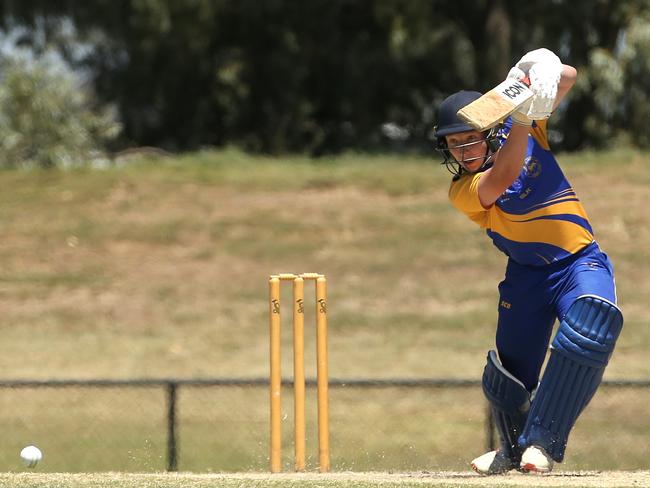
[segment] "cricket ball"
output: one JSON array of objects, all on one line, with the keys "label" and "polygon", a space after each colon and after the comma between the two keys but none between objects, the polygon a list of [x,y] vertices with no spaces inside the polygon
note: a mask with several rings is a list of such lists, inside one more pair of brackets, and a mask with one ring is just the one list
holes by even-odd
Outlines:
[{"label": "cricket ball", "polygon": [[22,461],[25,466],[29,468],[34,468],[43,457],[41,450],[35,446],[31,445],[25,447],[21,450],[20,455]]}]

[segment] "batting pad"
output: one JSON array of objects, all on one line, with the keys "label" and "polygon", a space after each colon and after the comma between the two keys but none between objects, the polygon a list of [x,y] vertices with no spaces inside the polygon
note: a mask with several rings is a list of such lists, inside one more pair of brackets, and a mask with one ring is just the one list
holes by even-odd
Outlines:
[{"label": "batting pad", "polygon": [[616,305],[599,297],[593,296],[582,296],[575,301],[562,321],[553,342],[550,358],[534,400],[522,435],[519,440],[519,445],[523,448],[534,445],[544,448],[555,461],[559,462],[563,460],[569,433],[578,417],[594,395],[601,382],[603,374],[623,325],[623,317]]},{"label": "batting pad", "polygon": [[530,395],[522,383],[518,380],[504,368],[494,350],[489,350],[487,358],[487,363],[484,371],[482,383],[484,393],[490,403],[495,422],[501,441],[501,449],[508,458],[520,460],[523,451],[518,446],[518,437],[522,433],[530,405]]}]

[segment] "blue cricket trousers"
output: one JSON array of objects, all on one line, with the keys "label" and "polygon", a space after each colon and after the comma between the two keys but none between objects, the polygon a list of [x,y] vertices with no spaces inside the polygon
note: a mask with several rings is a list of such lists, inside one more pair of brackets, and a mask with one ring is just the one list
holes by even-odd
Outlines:
[{"label": "blue cricket trousers", "polygon": [[576,299],[583,295],[596,295],[616,304],[616,293],[613,268],[607,255],[601,251],[595,241],[582,250],[570,257],[546,266],[532,266],[519,264],[509,259],[504,280],[499,284],[498,322],[496,336],[496,346],[503,366],[512,374],[522,382],[528,391],[532,391],[538,384],[539,377],[556,319],[562,319]]}]

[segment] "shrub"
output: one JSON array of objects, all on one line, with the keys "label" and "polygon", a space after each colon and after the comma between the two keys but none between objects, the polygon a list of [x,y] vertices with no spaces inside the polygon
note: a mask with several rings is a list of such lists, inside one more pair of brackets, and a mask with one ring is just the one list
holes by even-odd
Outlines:
[{"label": "shrub", "polygon": [[37,166],[48,168],[78,166],[106,158],[105,145],[118,135],[121,128],[112,109],[94,107],[92,92],[82,83],[80,78],[61,61],[43,56],[36,58],[14,56],[0,61],[1,76],[0,81],[0,167]]}]

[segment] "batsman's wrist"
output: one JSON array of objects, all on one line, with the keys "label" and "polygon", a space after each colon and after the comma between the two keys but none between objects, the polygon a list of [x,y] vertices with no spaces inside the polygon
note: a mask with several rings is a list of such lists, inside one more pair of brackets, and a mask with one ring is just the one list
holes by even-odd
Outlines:
[{"label": "batsman's wrist", "polygon": [[530,118],[523,114],[519,112],[516,112],[511,115],[513,124],[521,126],[529,127],[532,126],[532,121]]}]

